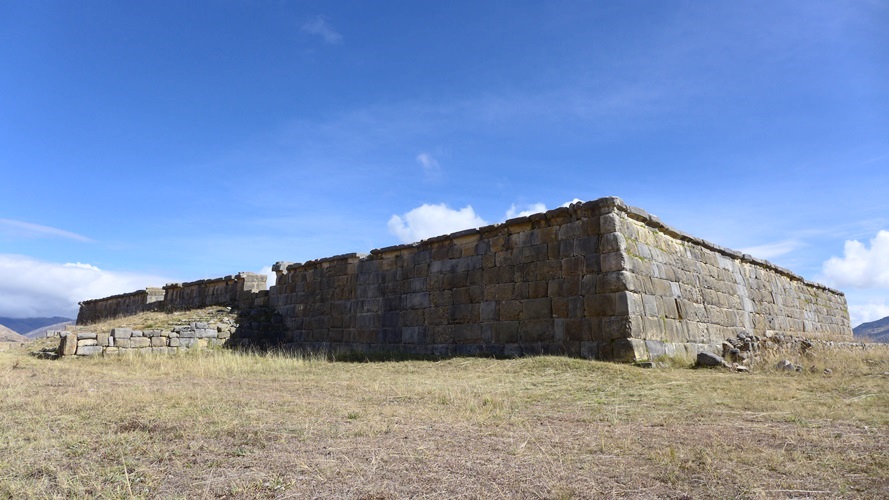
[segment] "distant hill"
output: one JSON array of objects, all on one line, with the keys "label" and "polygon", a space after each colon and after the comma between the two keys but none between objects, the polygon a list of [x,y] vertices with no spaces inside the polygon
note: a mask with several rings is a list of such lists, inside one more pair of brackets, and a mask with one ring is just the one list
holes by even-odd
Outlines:
[{"label": "distant hill", "polygon": [[61,323],[73,321],[72,319],[63,317],[43,317],[21,318],[14,318],[0,317],[0,324],[4,325],[8,328],[20,334],[24,335],[34,330],[44,327]]},{"label": "distant hill", "polygon": [[853,332],[856,337],[866,337],[878,342],[882,342],[889,343],[889,317],[887,317],[871,322],[862,324],[854,328]]},{"label": "distant hill", "polygon": [[46,326],[30,331],[24,334],[24,336],[30,339],[34,339],[41,338],[45,337],[48,330],[65,330],[65,326],[68,325],[74,324],[74,321],[67,321]]},{"label": "distant hill", "polygon": [[1,324],[0,325],[0,342],[23,342],[31,340],[21,335]]}]

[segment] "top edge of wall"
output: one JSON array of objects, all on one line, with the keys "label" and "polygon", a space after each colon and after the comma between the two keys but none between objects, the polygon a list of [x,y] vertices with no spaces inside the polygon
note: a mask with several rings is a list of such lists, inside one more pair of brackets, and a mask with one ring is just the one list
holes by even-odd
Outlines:
[{"label": "top edge of wall", "polygon": [[333,262],[345,260],[374,260],[405,252],[410,253],[453,243],[460,240],[472,241],[482,236],[490,236],[502,232],[510,234],[527,230],[526,225],[542,222],[555,223],[590,215],[600,215],[602,210],[610,210],[619,205],[626,205],[619,197],[605,197],[593,201],[577,202],[565,207],[560,207],[547,211],[510,219],[503,222],[432,237],[415,242],[390,246],[371,250],[368,254],[351,253],[307,261],[303,263],[278,262],[272,267],[274,271],[291,271],[320,267]]},{"label": "top edge of wall", "polygon": [[105,297],[93,299],[90,299],[79,302],[79,305],[87,304],[114,299],[118,299],[128,297],[133,297],[143,295],[147,295],[151,293],[160,294],[164,293],[164,289],[160,287],[146,287],[148,288],[137,290],[132,292],[128,292]]},{"label": "top edge of wall", "polygon": [[190,282],[172,283],[167,283],[162,289],[175,288],[181,288],[205,284],[234,281],[252,276],[264,276],[267,281],[268,275],[248,272],[241,272],[235,275],[228,275],[223,277],[203,279]]},{"label": "top edge of wall", "polygon": [[843,292],[816,282],[810,281],[791,271],[763,259],[756,258],[751,255],[731,249],[691,235],[664,223],[656,216],[638,207],[627,205],[621,201],[614,206],[631,218],[668,236],[681,241],[691,243],[734,259],[759,266],[775,272],[792,280],[800,282],[808,286],[821,289],[838,295],[845,296]]}]

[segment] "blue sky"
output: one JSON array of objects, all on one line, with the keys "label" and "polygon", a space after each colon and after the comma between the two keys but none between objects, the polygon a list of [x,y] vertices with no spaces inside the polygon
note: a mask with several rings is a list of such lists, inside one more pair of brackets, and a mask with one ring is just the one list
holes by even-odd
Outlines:
[{"label": "blue sky", "polygon": [[417,237],[505,219],[510,214],[612,195],[659,215],[666,223],[725,246],[746,251],[847,292],[854,323],[889,316],[889,3],[883,1],[647,2],[335,2],[300,1],[132,2],[89,1],[0,2],[0,317],[76,313],[76,301],[163,284],[265,269],[277,260],[298,261],[386,246]]}]

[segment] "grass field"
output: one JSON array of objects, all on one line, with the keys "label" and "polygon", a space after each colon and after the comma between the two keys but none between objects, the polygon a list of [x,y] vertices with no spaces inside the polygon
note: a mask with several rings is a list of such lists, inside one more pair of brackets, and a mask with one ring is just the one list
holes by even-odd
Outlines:
[{"label": "grass field", "polygon": [[787,373],[765,368],[747,374],[676,367],[655,369],[555,357],[502,360],[463,358],[434,361],[336,362],[327,359],[238,353],[222,350],[153,357],[42,360],[21,348],[0,352],[0,497],[119,497],[356,498],[704,498],[889,498],[889,358],[886,350],[855,354],[822,353],[805,364],[818,366],[818,372]]}]

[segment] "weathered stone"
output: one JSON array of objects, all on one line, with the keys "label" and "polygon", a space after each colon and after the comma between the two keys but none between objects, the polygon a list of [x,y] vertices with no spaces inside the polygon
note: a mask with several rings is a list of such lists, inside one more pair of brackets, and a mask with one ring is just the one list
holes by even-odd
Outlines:
[{"label": "weathered stone", "polygon": [[717,355],[709,352],[701,352],[697,354],[695,366],[700,367],[723,367],[728,366],[724,359]]},{"label": "weathered stone", "polygon": [[61,356],[68,356],[76,354],[78,343],[76,334],[72,332],[64,332],[60,338],[60,344],[58,350],[58,354]]},{"label": "weathered stone", "polygon": [[130,338],[132,335],[132,328],[114,328],[111,332],[111,336],[118,338]]},{"label": "weathered stone", "polygon": [[150,347],[151,343],[151,339],[146,337],[134,337],[130,339],[130,347],[135,348],[143,348]]},{"label": "weathered stone", "polygon": [[788,371],[794,371],[795,369],[794,364],[789,360],[785,359],[780,361],[776,364],[776,368],[777,370]]},{"label": "weathered stone", "polygon": [[103,347],[95,345],[87,345],[85,346],[78,346],[76,355],[81,356],[89,356],[100,355],[103,351]]}]

